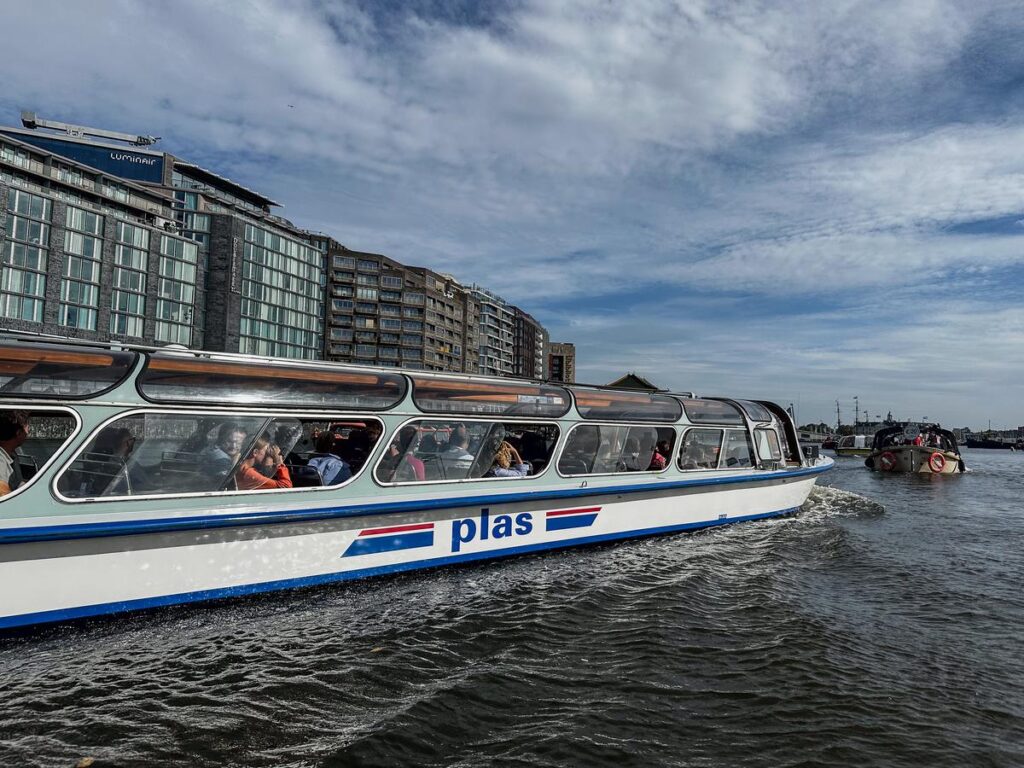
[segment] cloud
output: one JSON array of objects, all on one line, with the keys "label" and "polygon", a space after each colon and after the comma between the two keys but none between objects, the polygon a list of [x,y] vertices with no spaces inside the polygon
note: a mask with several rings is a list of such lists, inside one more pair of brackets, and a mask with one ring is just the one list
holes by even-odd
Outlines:
[{"label": "cloud", "polygon": [[[1009,361],[1019,350],[1020,296],[1006,288],[1022,273],[1022,241],[1007,224],[1022,217],[1024,102],[1019,77],[1023,23],[1016,3],[927,0],[840,0],[826,4],[644,0],[624,4],[523,2],[376,4],[323,0],[148,3],[114,0],[84,4],[40,0],[7,8],[0,34],[6,65],[0,107],[13,123],[17,108],[34,108],[47,117],[163,136],[162,146],[284,202],[284,214],[302,226],[331,234],[353,248],[379,252],[491,287],[547,323],[554,337],[578,341],[581,370],[610,379],[627,369],[686,387],[753,394],[769,383],[783,400],[800,393],[827,417],[839,389],[856,380],[863,399],[897,399],[889,370],[907,377],[924,368],[956,413],[981,390],[1008,421],[1016,406],[1007,394]],[[943,298],[942,322],[924,296]]]}]

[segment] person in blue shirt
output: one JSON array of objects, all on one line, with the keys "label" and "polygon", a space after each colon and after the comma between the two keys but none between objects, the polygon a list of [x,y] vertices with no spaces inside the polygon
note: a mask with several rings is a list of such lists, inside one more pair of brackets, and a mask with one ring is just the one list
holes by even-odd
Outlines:
[{"label": "person in blue shirt", "polygon": [[328,430],[322,433],[316,438],[315,447],[316,452],[307,464],[313,467],[319,472],[323,486],[329,486],[341,483],[349,479],[352,474],[350,465],[333,452],[334,438],[332,432]]}]

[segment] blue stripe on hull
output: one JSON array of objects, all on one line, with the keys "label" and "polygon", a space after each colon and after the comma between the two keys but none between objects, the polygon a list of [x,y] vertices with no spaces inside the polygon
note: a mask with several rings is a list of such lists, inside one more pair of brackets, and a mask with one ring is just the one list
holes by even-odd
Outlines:
[{"label": "blue stripe on hull", "polygon": [[347,548],[342,557],[347,557],[433,546],[434,538],[433,530],[424,532],[386,536],[380,536],[372,538],[358,538]]},{"label": "blue stripe on hull", "polygon": [[657,492],[677,489],[735,485],[757,482],[776,483],[819,474],[831,469],[833,464],[813,467],[773,474],[757,474],[661,482],[648,485],[631,485],[545,490],[511,493],[494,493],[476,496],[450,497],[339,507],[329,507],[288,512],[274,511],[97,523],[0,528],[0,544],[50,540],[58,540],[230,527],[249,525],[265,525],[449,508],[458,508],[566,498],[575,498]]},{"label": "blue stripe on hull", "polygon": [[192,603],[365,578],[414,570],[531,553],[618,540],[678,532],[781,516],[798,511],[798,506],[773,512],[644,529],[527,545],[477,553],[469,553],[342,572],[171,595],[4,617],[0,617],[0,630],[148,609],[180,604]]},{"label": "blue stripe on hull", "polygon": [[592,514],[555,517],[550,517],[546,519],[546,531],[563,530],[577,528],[583,528],[591,526],[596,519],[597,513]]}]

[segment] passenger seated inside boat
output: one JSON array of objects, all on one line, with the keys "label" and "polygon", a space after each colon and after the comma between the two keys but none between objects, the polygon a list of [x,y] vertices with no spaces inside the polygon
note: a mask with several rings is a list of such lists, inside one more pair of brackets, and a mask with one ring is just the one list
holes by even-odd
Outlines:
[{"label": "passenger seated inside boat", "polygon": [[648,470],[655,471],[659,471],[666,468],[671,452],[671,443],[667,440],[659,440],[656,445]]},{"label": "passenger seated inside boat", "polygon": [[[235,473],[235,482],[239,490],[249,490],[281,488],[292,488],[291,478],[278,446],[270,444],[266,437],[258,437],[255,442],[247,457],[240,464]],[[268,457],[273,467],[273,474],[270,478],[265,476],[256,468],[263,466]]]},{"label": "passenger seated inside boat", "polygon": [[329,432],[323,432],[316,439],[315,452],[308,461],[307,465],[315,469],[319,475],[322,485],[328,486],[341,483],[349,479],[352,474],[350,465],[334,453],[334,436]]},{"label": "passenger seated inside boat", "polygon": [[485,475],[489,477],[526,477],[530,472],[530,466],[523,461],[517,449],[507,441],[502,441],[494,457],[490,470]]},{"label": "passenger seated inside boat", "polygon": [[475,457],[469,450],[470,440],[469,432],[464,424],[459,424],[452,430],[445,448],[440,453],[441,461],[455,470],[463,470],[468,473],[471,467]]},{"label": "passenger seated inside boat", "polygon": [[24,481],[17,452],[29,437],[30,429],[30,419],[29,412],[21,410],[7,410],[0,413],[0,495],[5,495],[17,489]]},{"label": "passenger seated inside boat", "polygon": [[247,432],[236,423],[232,422],[225,422],[219,427],[215,443],[202,449],[198,457],[199,464],[208,475],[220,478],[225,477],[238,462],[240,454],[246,442]]},{"label": "passenger seated inside boat", "polygon": [[389,446],[377,470],[378,478],[385,482],[399,482],[411,480],[426,480],[424,462],[415,455],[419,440],[419,433],[416,427],[412,425],[407,425],[400,430]]}]

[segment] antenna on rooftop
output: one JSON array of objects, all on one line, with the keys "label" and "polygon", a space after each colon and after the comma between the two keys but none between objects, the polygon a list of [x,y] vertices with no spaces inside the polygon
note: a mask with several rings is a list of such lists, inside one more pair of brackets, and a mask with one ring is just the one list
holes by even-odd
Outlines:
[{"label": "antenna on rooftop", "polygon": [[122,141],[135,146],[150,146],[156,143],[161,137],[157,137],[145,135],[137,135],[81,126],[40,118],[32,111],[22,111],[21,118],[23,126],[30,129],[44,128],[65,132],[68,136],[81,138],[88,136]]}]

